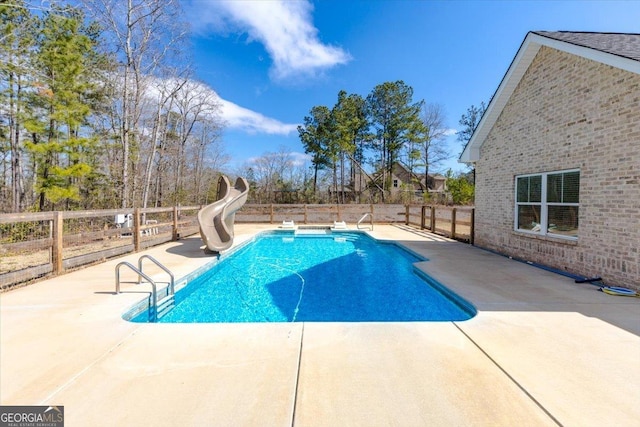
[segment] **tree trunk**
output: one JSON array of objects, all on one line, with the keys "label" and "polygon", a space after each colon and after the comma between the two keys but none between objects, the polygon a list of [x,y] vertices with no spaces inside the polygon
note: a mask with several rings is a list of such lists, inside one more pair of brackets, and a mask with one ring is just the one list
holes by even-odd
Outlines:
[{"label": "tree trunk", "polygon": [[[20,140],[20,124],[19,120],[20,114],[20,103],[21,85],[19,81],[14,82],[14,76],[12,72],[9,77],[9,85],[10,89],[9,100],[9,109],[10,113],[9,124],[10,148],[11,152],[12,199],[12,212],[18,212],[22,211],[24,198],[24,188],[21,159]],[[17,93],[13,93],[14,84],[16,84]]]},{"label": "tree trunk", "polygon": [[131,64],[131,16],[132,0],[128,0],[127,24],[126,45],[126,54],[127,58],[124,70],[123,81],[122,104],[122,121],[120,131],[120,136],[122,147],[122,161],[121,165],[122,169],[121,208],[127,208],[129,203],[128,195],[129,193],[129,150],[130,152],[129,142],[129,72]]}]

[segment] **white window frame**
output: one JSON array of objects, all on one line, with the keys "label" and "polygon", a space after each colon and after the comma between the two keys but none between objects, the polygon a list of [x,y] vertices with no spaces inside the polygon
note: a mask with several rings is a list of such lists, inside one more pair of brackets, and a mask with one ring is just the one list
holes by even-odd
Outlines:
[{"label": "white window frame", "polygon": [[[560,234],[556,234],[548,231],[548,210],[549,206],[574,206],[579,208],[580,203],[571,203],[547,202],[547,176],[552,175],[576,172],[580,173],[580,169],[566,169],[568,170],[551,171],[547,172],[517,175],[514,178],[514,198],[515,202],[514,213],[514,231],[539,236],[547,236],[575,241],[578,240],[578,236],[569,236]],[[532,176],[541,176],[541,202],[518,202],[518,178],[534,177]],[[531,205],[540,206],[540,231],[535,231],[518,228],[518,210],[519,206],[529,206]]]}]

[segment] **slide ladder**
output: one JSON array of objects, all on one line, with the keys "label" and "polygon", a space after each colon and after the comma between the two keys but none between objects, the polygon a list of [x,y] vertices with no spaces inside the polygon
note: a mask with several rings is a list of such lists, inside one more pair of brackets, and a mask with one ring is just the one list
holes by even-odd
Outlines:
[{"label": "slide ladder", "polygon": [[[155,322],[169,311],[175,304],[175,279],[173,273],[156,259],[149,255],[144,255],[139,258],[137,267],[128,262],[124,261],[117,264],[115,268],[116,282],[116,294],[120,294],[120,267],[126,266],[138,275],[138,284],[142,283],[143,278],[152,286],[152,292],[149,312],[150,314],[150,321]],[[157,282],[143,272],[143,260],[147,258],[169,275],[170,281],[166,282],[168,285],[165,296],[158,301]]]}]

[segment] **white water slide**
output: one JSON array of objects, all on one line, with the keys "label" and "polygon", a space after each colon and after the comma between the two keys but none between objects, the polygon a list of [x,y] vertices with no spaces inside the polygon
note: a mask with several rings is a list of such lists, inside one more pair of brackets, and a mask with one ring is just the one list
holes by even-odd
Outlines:
[{"label": "white water slide", "polygon": [[248,182],[244,178],[238,177],[233,188],[231,187],[229,179],[225,176],[221,176],[218,185],[218,200],[202,208],[198,213],[198,219],[201,237],[206,246],[205,251],[208,251],[217,253],[231,247],[233,243],[234,234],[233,225],[234,227],[235,214],[245,203],[247,199],[249,188]]}]

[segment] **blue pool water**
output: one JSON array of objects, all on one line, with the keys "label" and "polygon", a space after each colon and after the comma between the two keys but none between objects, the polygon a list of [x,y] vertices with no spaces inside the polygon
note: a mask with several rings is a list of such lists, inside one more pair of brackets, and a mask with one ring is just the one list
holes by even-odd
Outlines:
[{"label": "blue pool water", "polygon": [[[229,256],[222,259],[176,294],[176,306],[160,319],[158,323],[249,322],[273,322],[330,321],[351,322],[374,321],[452,321],[467,320],[476,314],[471,305],[441,285],[415,271],[413,263],[424,260],[394,244],[380,243],[364,234],[348,232],[309,236],[278,232],[262,235]],[[135,317],[132,321],[147,322],[149,317],[147,311]]]}]

